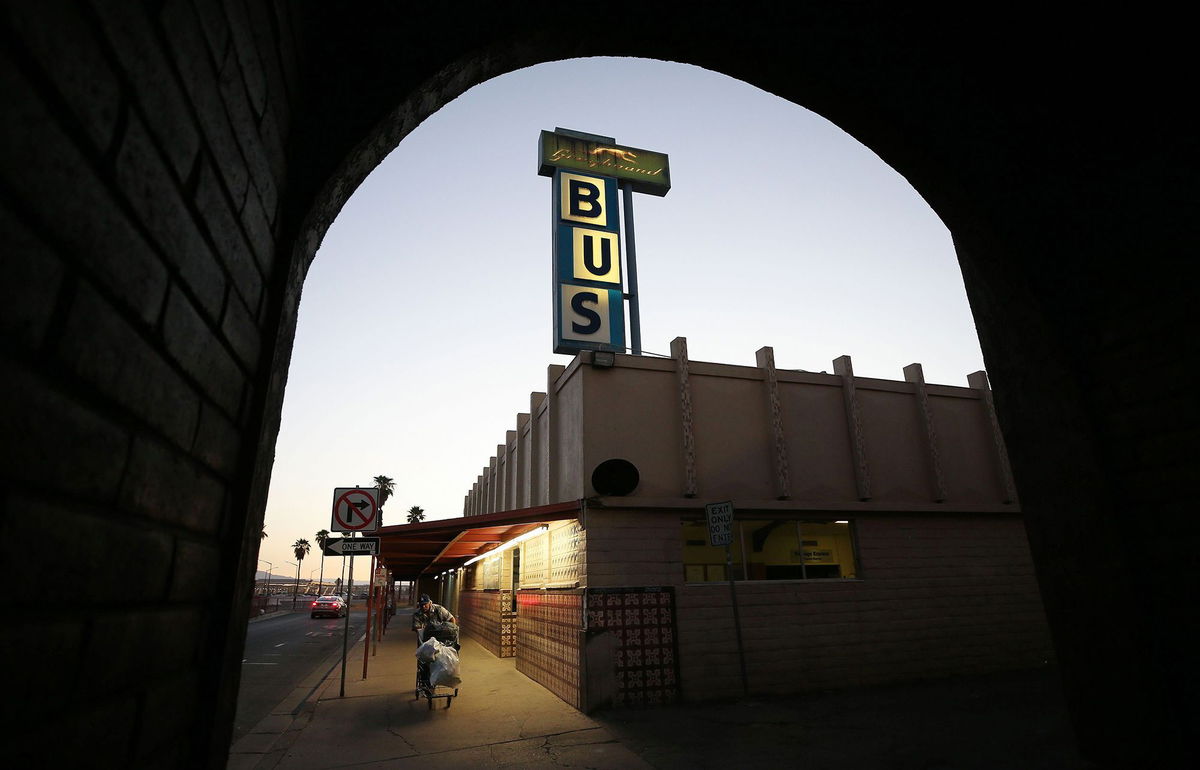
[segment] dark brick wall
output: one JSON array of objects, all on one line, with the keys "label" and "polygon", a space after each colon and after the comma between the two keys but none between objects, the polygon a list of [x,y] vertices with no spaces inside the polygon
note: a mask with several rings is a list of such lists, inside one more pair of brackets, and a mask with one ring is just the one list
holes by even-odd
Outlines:
[{"label": "dark brick wall", "polygon": [[0,160],[0,226],[3,230],[0,416],[5,531],[48,536],[54,548],[17,549],[6,558],[6,572],[40,588],[21,592],[1,638],[13,665],[13,696],[5,699],[5,717],[25,735],[15,753],[95,766],[224,764],[237,684],[247,591],[254,559],[261,508],[252,503],[253,462],[261,444],[268,376],[281,300],[275,258],[286,167],[285,137],[292,110],[282,70],[292,48],[286,5],[254,4],[259,24],[251,26],[247,3],[163,2],[5,2],[0,20],[0,86],[5,113]]},{"label": "dark brick wall", "polygon": [[46,574],[54,596],[72,592],[71,609],[26,596],[1,634],[10,660],[23,660],[3,716],[23,736],[18,753],[45,741],[92,764],[223,764],[229,735],[250,582],[304,273],[326,228],[361,179],[423,118],[476,83],[530,64],[581,55],[639,55],[692,63],[736,76],[829,117],[906,176],[946,222],[956,241],[1024,511],[1040,583],[1084,754],[1116,764],[1186,753],[1183,736],[1196,733],[1195,630],[1188,568],[1198,538],[1187,494],[1195,479],[1196,402],[1186,395],[1197,339],[1184,259],[1195,253],[1194,144],[1185,114],[1185,23],[1156,17],[998,13],[987,19],[885,2],[743,5],[734,13],[699,13],[689,4],[614,3],[608,15],[641,22],[622,29],[539,2],[462,14],[452,6],[269,0],[5,0],[0,6],[0,227],[4,239],[0,270],[0,489],[6,533],[53,530],[54,553],[8,552],[11,574]]}]

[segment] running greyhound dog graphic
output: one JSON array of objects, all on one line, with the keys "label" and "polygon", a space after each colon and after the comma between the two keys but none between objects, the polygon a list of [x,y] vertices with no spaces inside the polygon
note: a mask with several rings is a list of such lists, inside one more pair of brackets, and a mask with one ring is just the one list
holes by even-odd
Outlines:
[{"label": "running greyhound dog graphic", "polygon": [[590,151],[590,155],[598,157],[604,153],[610,153],[618,159],[627,162],[631,162],[638,158],[636,154],[628,150],[609,147],[597,147]]}]

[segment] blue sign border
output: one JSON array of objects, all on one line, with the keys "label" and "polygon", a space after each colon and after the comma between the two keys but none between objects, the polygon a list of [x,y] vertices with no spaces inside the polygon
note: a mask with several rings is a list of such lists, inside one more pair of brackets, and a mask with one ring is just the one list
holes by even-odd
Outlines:
[{"label": "blue sign border", "polygon": [[[552,194],[553,282],[553,353],[573,355],[581,350],[594,350],[624,352],[626,348],[625,320],[624,271],[621,271],[621,285],[575,278],[573,274],[572,229],[577,228],[617,234],[617,261],[621,261],[620,224],[621,215],[618,199],[617,179],[570,169],[556,169],[553,177]],[[609,342],[603,343],[562,338],[562,289],[564,285],[574,286],[607,292],[609,309]],[[607,220],[605,227],[597,227],[573,220],[563,219],[561,215],[561,175],[564,173],[591,178],[603,183]]]}]

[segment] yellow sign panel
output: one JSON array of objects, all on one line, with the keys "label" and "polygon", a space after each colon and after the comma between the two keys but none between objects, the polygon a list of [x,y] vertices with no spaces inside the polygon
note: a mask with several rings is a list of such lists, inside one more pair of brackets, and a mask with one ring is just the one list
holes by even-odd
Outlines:
[{"label": "yellow sign panel", "polygon": [[564,172],[561,176],[561,200],[560,215],[562,219],[586,224],[600,228],[608,228],[608,217],[607,204],[604,186],[595,176],[568,173]]},{"label": "yellow sign panel", "polygon": [[621,285],[619,240],[617,233],[574,227],[572,233],[573,278],[616,284]]},{"label": "yellow sign panel", "polygon": [[597,343],[607,345],[613,342],[611,329],[608,290],[565,284],[560,286],[561,294],[561,339]]}]

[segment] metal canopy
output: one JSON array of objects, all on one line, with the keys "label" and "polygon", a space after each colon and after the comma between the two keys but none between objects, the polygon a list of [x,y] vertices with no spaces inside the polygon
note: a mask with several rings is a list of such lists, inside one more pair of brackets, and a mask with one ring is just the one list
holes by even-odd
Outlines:
[{"label": "metal canopy", "polygon": [[398,579],[412,579],[458,567],[468,559],[488,551],[542,524],[578,518],[581,508],[581,500],[562,503],[458,518],[381,527],[374,535],[381,538],[380,562]]}]

